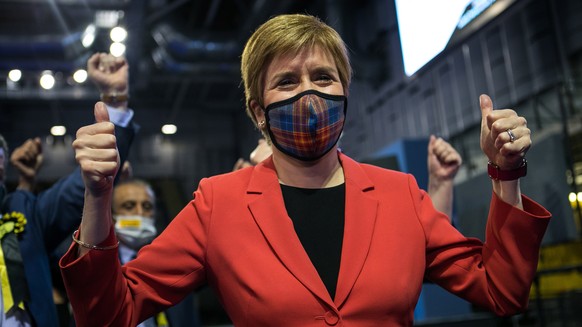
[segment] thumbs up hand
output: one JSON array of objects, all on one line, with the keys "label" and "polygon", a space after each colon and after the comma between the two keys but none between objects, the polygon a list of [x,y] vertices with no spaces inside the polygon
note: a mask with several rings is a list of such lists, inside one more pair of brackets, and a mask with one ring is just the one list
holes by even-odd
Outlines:
[{"label": "thumbs up hand", "polygon": [[498,166],[503,170],[512,170],[518,168],[522,163],[522,159],[532,144],[531,137],[531,131],[527,126],[527,122],[525,118],[517,115],[516,111],[509,109],[493,109],[492,99],[487,95],[484,94],[480,96],[479,101],[482,115],[480,143],[481,148],[490,161]]},{"label": "thumbs up hand", "polygon": [[106,195],[111,192],[113,185],[113,181],[119,167],[119,156],[116,144],[115,131],[114,124],[110,122],[108,112],[105,106],[102,102],[97,102],[94,109],[96,123],[82,127],[77,131],[76,138],[72,145],[75,151],[76,160],[80,165],[86,190],[96,196]]}]

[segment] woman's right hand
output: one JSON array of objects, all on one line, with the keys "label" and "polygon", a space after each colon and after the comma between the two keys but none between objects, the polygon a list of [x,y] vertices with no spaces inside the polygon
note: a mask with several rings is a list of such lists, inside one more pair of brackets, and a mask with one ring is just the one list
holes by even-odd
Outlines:
[{"label": "woman's right hand", "polygon": [[114,124],[110,122],[108,112],[105,106],[102,102],[97,102],[94,109],[96,123],[82,127],[77,132],[76,139],[72,144],[75,151],[76,160],[80,166],[87,193],[97,197],[109,195],[112,191],[114,178],[119,168],[119,156],[116,144],[115,132],[115,128]]}]

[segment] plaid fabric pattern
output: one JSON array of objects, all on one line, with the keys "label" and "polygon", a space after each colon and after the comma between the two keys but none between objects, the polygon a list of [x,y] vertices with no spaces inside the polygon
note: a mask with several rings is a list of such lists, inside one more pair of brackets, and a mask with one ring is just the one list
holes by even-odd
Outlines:
[{"label": "plaid fabric pattern", "polygon": [[327,99],[312,93],[307,93],[294,102],[271,108],[267,112],[269,128],[273,142],[280,150],[294,157],[301,159],[308,159],[317,158],[328,152],[336,143],[343,129],[345,117],[345,100]]}]

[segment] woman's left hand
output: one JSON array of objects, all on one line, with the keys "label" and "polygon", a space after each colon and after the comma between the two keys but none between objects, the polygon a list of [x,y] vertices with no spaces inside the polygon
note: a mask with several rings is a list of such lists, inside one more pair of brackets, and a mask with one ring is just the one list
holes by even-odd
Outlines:
[{"label": "woman's left hand", "polygon": [[511,109],[498,109],[494,110],[491,98],[488,95],[482,94],[479,99],[482,116],[481,127],[480,145],[482,150],[491,162],[498,166],[503,170],[511,170],[519,168],[522,163],[526,153],[529,149],[532,143],[531,138],[531,131],[527,126],[527,122],[525,118],[517,115],[515,111]]}]

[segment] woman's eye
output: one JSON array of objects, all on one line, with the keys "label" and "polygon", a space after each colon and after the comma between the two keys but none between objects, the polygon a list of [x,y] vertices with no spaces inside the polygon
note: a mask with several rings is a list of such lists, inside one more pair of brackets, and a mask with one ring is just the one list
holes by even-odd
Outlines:
[{"label": "woman's eye", "polygon": [[278,85],[281,86],[285,86],[293,84],[293,81],[290,79],[284,79],[280,81],[279,81]]},{"label": "woman's eye", "polygon": [[317,78],[318,81],[329,82],[331,82],[333,79],[328,75],[319,75]]}]

